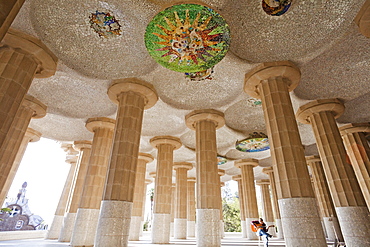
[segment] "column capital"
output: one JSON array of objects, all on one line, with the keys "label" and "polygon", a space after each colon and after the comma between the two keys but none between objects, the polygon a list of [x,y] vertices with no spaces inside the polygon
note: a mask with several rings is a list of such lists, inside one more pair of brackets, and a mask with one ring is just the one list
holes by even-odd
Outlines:
[{"label": "column capital", "polygon": [[175,162],[173,165],[173,169],[176,170],[179,168],[184,168],[188,170],[191,170],[193,167],[192,163],[188,162]]},{"label": "column capital", "polygon": [[139,153],[138,159],[141,160],[146,161],[144,162],[149,163],[153,161],[154,159],[154,158],[151,154],[145,153]]},{"label": "column capital", "polygon": [[218,170],[218,175],[221,176],[225,175],[225,170],[219,169]]},{"label": "column capital", "polygon": [[241,175],[234,175],[236,176],[232,176],[232,179],[236,181],[241,180],[242,179]]},{"label": "column capital", "polygon": [[40,101],[34,97],[30,95],[26,95],[22,102],[22,106],[25,107],[31,108],[34,112],[32,116],[32,118],[38,119],[39,118],[43,118],[46,114],[46,112],[47,106]]},{"label": "column capital", "polygon": [[273,167],[271,166],[272,167],[267,167],[262,169],[262,172],[266,174],[269,174],[273,172]]},{"label": "column capital", "polygon": [[150,176],[155,179],[156,177],[156,172],[150,172],[149,175]]},{"label": "column capital", "polygon": [[300,80],[301,74],[299,68],[293,63],[289,61],[278,61],[276,62],[271,62],[263,63],[256,67],[250,71],[245,75],[244,86],[244,91],[251,96],[255,98],[261,98],[260,93],[258,89],[258,86],[262,80],[267,80],[270,78],[275,78],[280,77],[288,79],[287,84],[289,92],[290,91],[294,90],[297,86]]},{"label": "column capital", "polygon": [[368,122],[364,123],[353,123],[345,125],[340,127],[339,130],[342,136],[343,135],[353,133],[361,132],[368,133],[370,132],[370,123]]},{"label": "column capital", "polygon": [[220,187],[224,187],[225,186],[225,182],[220,182]]},{"label": "column capital", "polygon": [[253,167],[258,166],[258,161],[257,159],[249,158],[247,159],[241,159],[234,162],[234,165],[239,168],[242,166],[246,165],[253,166]]},{"label": "column capital", "polygon": [[307,163],[316,162],[321,162],[320,156],[316,155],[312,155],[314,156],[307,156],[305,157],[307,162]]},{"label": "column capital", "polygon": [[152,179],[145,179],[145,184],[151,184],[153,182]]},{"label": "column capital", "polygon": [[83,149],[88,148],[86,149],[91,149],[92,145],[92,142],[90,141],[85,140],[81,141],[74,141],[73,146],[74,149],[80,151]]},{"label": "column capital", "polygon": [[44,44],[38,39],[32,36],[26,34],[22,32],[10,28],[6,34],[2,42],[6,45],[14,49],[19,49],[28,54],[32,55],[35,61],[38,65],[35,75],[36,78],[46,78],[50,77],[55,74],[57,66],[57,62],[58,60],[56,56],[49,50],[45,44]]},{"label": "column capital", "polygon": [[31,128],[27,128],[27,130],[25,134],[25,137],[29,138],[29,142],[35,142],[39,141],[42,135],[41,133]]},{"label": "column capital", "polygon": [[312,101],[300,107],[299,108],[296,114],[296,117],[299,122],[306,124],[310,124],[311,122],[309,118],[312,114],[321,112],[325,111],[327,112],[331,112],[334,114],[334,118],[336,118],[340,117],[343,113],[345,108],[343,103],[338,99],[336,98],[332,98],[334,99],[320,99]]},{"label": "column capital", "polygon": [[86,125],[85,126],[89,131],[94,132],[95,129],[98,128],[103,128],[114,129],[116,121],[114,119],[103,117],[98,117],[94,118],[90,118],[86,121]]},{"label": "column capital", "polygon": [[118,102],[117,98],[119,94],[126,92],[134,92],[142,95],[145,99],[144,103],[145,105],[144,109],[148,109],[155,105],[155,104],[158,100],[158,96],[156,91],[153,85],[147,82],[137,78],[123,78],[125,79],[120,79],[114,80],[108,89],[108,93],[107,91],[109,97],[114,103],[118,104]]},{"label": "column capital", "polygon": [[268,179],[260,179],[262,180],[257,180],[256,183],[256,185],[269,185],[270,184],[270,180]]},{"label": "column capital", "polygon": [[194,182],[195,183],[196,182],[196,178],[194,177],[188,177],[187,180],[189,182]]},{"label": "column capital", "polygon": [[362,34],[366,37],[370,38],[370,1],[368,0],[367,0],[362,7],[355,18],[354,21],[358,26],[361,33]]},{"label": "column capital", "polygon": [[174,148],[174,150],[179,149],[182,145],[182,144],[179,138],[171,136],[157,136],[150,139],[150,144],[155,148],[157,148],[158,145],[163,144],[169,144],[173,146]]},{"label": "column capital", "polygon": [[218,129],[224,126],[225,122],[224,115],[225,114],[221,112],[213,109],[206,109],[202,110],[195,110],[191,112],[185,116],[185,120],[187,127],[195,131],[196,123],[199,121],[205,120],[212,121],[216,124],[216,129]]}]

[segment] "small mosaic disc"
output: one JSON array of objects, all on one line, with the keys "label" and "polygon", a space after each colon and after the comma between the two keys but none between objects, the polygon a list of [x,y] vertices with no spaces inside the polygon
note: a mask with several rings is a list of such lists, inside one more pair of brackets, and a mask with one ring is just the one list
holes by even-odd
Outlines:
[{"label": "small mosaic disc", "polygon": [[255,152],[264,151],[270,149],[268,138],[253,138],[251,139],[246,139],[236,143],[236,149],[243,152]]},{"label": "small mosaic disc", "polygon": [[226,158],[221,156],[217,156],[217,163],[218,161],[217,165],[219,166],[224,164],[227,163],[227,159]]},{"label": "small mosaic disc", "polygon": [[169,7],[157,14],[147,26],[145,36],[145,45],[150,55],[161,65],[169,69],[180,72],[195,72],[204,71],[212,67],[223,59],[229,49],[230,41],[230,32],[229,27],[223,17],[209,7],[195,4],[180,4]]},{"label": "small mosaic disc", "polygon": [[262,0],[262,7],[265,12],[269,15],[274,16],[279,16],[287,12],[291,5],[292,0]]}]

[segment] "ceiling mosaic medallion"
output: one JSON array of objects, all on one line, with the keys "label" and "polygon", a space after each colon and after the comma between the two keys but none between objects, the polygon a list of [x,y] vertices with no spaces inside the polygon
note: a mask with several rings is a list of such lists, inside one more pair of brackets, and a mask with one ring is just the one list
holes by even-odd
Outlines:
[{"label": "ceiling mosaic medallion", "polygon": [[237,150],[244,152],[257,152],[264,151],[270,149],[270,147],[267,135],[262,132],[254,132],[250,134],[247,138],[240,141],[236,141],[235,146]]},{"label": "ceiling mosaic medallion", "polygon": [[269,15],[274,16],[279,16],[287,12],[288,9],[290,8],[292,0],[262,0],[262,7],[265,12]]},{"label": "ceiling mosaic medallion", "polygon": [[147,26],[145,36],[145,44],[149,53],[158,63],[167,68],[175,71],[191,73],[205,71],[212,67],[223,59],[229,49],[230,41],[230,32],[229,27],[223,17],[209,7],[195,4],[178,4],[170,7],[158,13]]},{"label": "ceiling mosaic medallion", "polygon": [[227,163],[227,159],[226,158],[221,156],[217,156],[217,165],[219,166],[224,164]]},{"label": "ceiling mosaic medallion", "polygon": [[90,27],[100,36],[98,37],[110,38],[120,36],[122,31],[118,20],[114,19],[116,18],[108,12],[99,12],[97,9],[95,13],[91,13],[90,17],[89,15],[90,21],[89,19]]}]

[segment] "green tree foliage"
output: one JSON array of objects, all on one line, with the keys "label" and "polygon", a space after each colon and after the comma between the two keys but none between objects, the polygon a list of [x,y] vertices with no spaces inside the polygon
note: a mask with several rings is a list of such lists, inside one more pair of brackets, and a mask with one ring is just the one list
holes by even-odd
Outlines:
[{"label": "green tree foliage", "polygon": [[233,195],[233,193],[231,193],[229,186],[225,186],[223,192],[222,206],[223,210],[224,222],[224,228],[225,232],[241,232],[240,207],[239,200],[239,199],[236,191]]}]

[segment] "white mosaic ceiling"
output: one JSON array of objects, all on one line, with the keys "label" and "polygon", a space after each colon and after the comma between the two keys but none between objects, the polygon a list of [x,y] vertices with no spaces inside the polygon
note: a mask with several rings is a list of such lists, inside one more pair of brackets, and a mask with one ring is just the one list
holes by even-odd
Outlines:
[{"label": "white mosaic ceiling", "polygon": [[[106,91],[113,78],[138,77],[154,85],[160,98],[159,102],[152,108],[145,111],[140,151],[155,154],[156,150],[149,144],[150,137],[161,135],[173,135],[182,139],[184,146],[175,152],[175,161],[195,161],[195,133],[185,126],[185,115],[193,110],[213,108],[225,113],[226,126],[217,131],[218,152],[232,159],[255,158],[264,162],[264,166],[271,165],[269,160],[270,152],[266,151],[259,153],[243,153],[234,148],[235,140],[244,138],[252,131],[265,131],[265,126],[261,106],[251,107],[247,102],[250,97],[243,92],[244,75],[258,63],[279,60],[291,60],[298,65],[302,73],[300,85],[292,92],[292,100],[295,110],[308,100],[337,97],[343,99],[348,110],[337,120],[341,122],[370,122],[370,73],[369,54],[370,40],[360,34],[353,20],[365,0],[295,0],[287,13],[279,17],[270,16],[263,12],[260,0],[239,1],[221,0],[208,0],[204,2],[220,13],[227,21],[231,29],[231,49],[223,60],[215,66],[212,79],[196,82],[187,80],[183,74],[166,69],[155,63],[146,50],[144,44],[144,34],[146,26],[155,14],[173,1],[117,0],[83,0],[79,1],[67,0],[28,0],[23,6],[12,27],[41,39],[59,58],[58,70],[52,78],[34,80],[29,93],[48,105],[48,114],[44,119],[31,120],[31,127],[41,132],[45,137],[61,141],[70,141],[91,139],[92,135],[84,126],[88,117],[115,117],[116,106],[108,99]],[[90,26],[88,17],[97,10],[110,12],[119,22],[122,30],[121,35],[108,39],[98,36]],[[310,126],[299,125],[303,144],[312,146],[315,142]],[[239,172],[237,168],[227,167],[229,177]],[[257,177],[265,176],[256,168]]]}]

